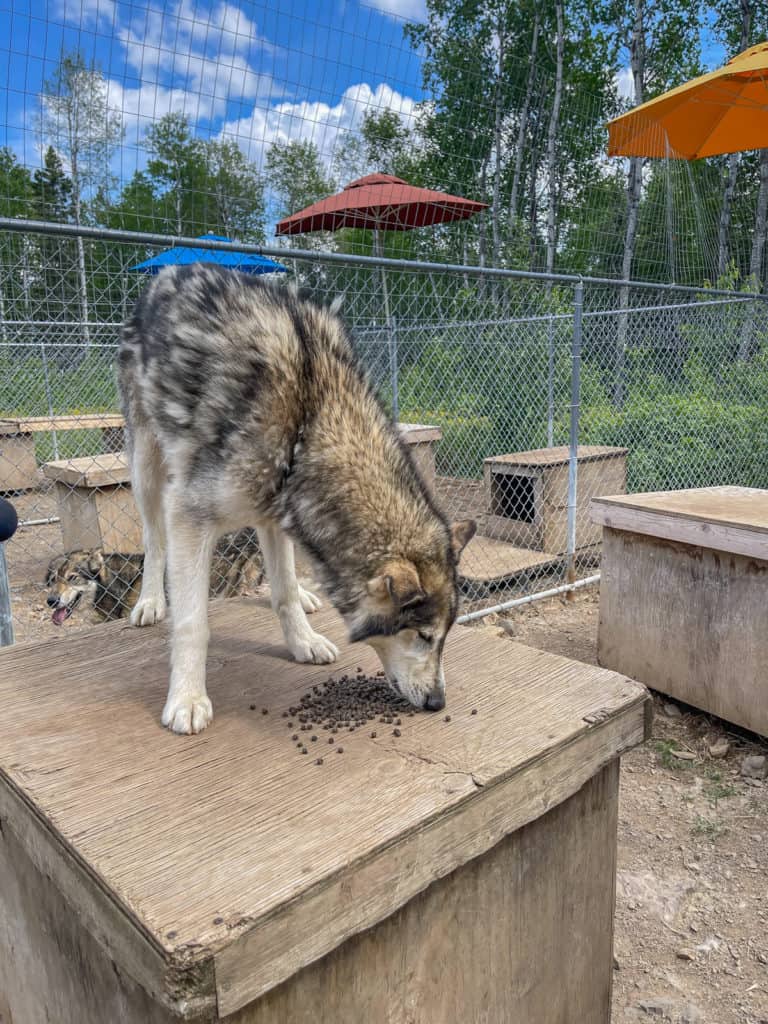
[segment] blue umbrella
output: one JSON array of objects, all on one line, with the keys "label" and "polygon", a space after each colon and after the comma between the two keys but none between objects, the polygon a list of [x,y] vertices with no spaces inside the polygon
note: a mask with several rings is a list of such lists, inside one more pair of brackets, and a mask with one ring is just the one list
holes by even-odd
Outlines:
[{"label": "blue umbrella", "polygon": [[[287,272],[287,268],[279,263],[260,255],[239,252],[186,247],[173,247],[129,269],[155,275],[162,267],[174,265],[185,265],[197,262],[208,262],[254,274],[263,274],[277,272]],[[230,242],[228,238],[209,234],[197,237],[203,239]]]}]

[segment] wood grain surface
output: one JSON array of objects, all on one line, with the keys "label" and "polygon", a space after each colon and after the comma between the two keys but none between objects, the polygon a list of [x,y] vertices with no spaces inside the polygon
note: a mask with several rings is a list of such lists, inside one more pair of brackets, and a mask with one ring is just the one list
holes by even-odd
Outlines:
[{"label": "wood grain surface", "polygon": [[[130,968],[148,991],[160,991],[169,1006],[183,989],[185,998],[207,998],[211,975],[201,967],[213,962],[219,1013],[231,1013],[356,933],[384,919],[433,882],[576,792],[599,769],[645,737],[647,693],[643,687],[617,674],[533,650],[465,628],[454,628],[445,649],[450,719],[425,713],[404,720],[399,740],[379,726],[376,740],[363,730],[340,737],[345,754],[322,742],[324,765],[297,754],[281,711],[330,674],[327,666],[299,665],[290,661],[272,612],[255,600],[213,602],[208,670],[215,715],[213,726],[197,737],[174,736],[159,725],[168,674],[168,627],[137,630],[121,622],[57,640],[8,648],[0,654],[0,788],[12,818],[23,832],[25,816],[33,818],[52,878],[67,875],[79,916],[115,949],[135,949]],[[369,673],[379,668],[372,650],[346,644],[343,627],[335,613],[323,612],[312,623],[343,647],[335,675],[360,665]],[[106,902],[114,919],[100,928]],[[178,979],[186,970],[191,980],[186,990]]]}]

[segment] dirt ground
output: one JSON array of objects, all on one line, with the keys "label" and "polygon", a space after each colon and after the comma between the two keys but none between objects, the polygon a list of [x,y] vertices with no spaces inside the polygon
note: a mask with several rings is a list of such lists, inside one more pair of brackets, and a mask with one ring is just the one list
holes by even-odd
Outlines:
[{"label": "dirt ground", "polygon": [[[615,954],[613,1024],[768,1024],[768,781],[740,775],[744,757],[768,754],[767,742],[657,695],[652,741],[624,758],[621,775]],[[554,599],[486,620],[475,626],[543,650],[595,664],[599,593],[593,589],[577,593],[572,601]],[[64,627],[53,626],[45,601],[44,577],[47,560],[61,548],[58,524],[21,529],[7,547],[17,641],[40,639],[93,624],[94,613],[79,609]],[[53,495],[37,492],[33,508],[19,507],[23,519],[55,514]]]},{"label": "dirt ground", "polygon": [[[712,717],[654,694],[653,737],[648,744],[624,757],[621,772],[613,1013],[612,1024],[768,1024],[768,782],[740,775],[744,757],[768,754],[768,743]],[[578,593],[572,601],[557,599],[527,606],[479,627],[543,650],[595,664],[599,597],[596,588]]]}]

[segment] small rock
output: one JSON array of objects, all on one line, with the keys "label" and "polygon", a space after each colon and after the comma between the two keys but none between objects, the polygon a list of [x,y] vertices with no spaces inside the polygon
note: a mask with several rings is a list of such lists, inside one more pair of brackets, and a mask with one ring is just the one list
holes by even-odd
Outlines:
[{"label": "small rock", "polygon": [[742,781],[746,785],[756,788],[763,788],[763,782],[759,779],[744,777]]},{"label": "small rock", "polygon": [[726,756],[730,748],[729,742],[726,738],[722,738],[709,745],[708,746],[709,753],[712,758],[722,758]]},{"label": "small rock", "polygon": [[768,777],[768,758],[763,755],[750,755],[743,759],[741,767],[741,775],[747,778],[757,779],[762,780]]},{"label": "small rock", "polygon": [[672,750],[671,753],[673,757],[679,760],[692,761],[696,760],[697,756],[694,752],[683,750]]},{"label": "small rock", "polygon": [[667,702],[663,706],[663,712],[667,717],[672,718],[680,718],[682,714],[678,706],[672,703]]},{"label": "small rock", "polygon": [[498,624],[500,628],[500,636],[504,634],[511,636],[515,636],[518,631],[517,627],[513,620],[500,618]]},{"label": "small rock", "polygon": [[688,961],[693,961],[695,958],[695,951],[687,947],[680,947],[676,952],[676,957],[681,960]]}]

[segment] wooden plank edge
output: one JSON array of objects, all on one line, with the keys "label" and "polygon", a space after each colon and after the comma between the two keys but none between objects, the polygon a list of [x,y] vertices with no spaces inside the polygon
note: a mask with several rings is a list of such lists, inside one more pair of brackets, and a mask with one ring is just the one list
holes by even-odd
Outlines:
[{"label": "wooden plank edge", "polygon": [[687,519],[675,514],[636,510],[614,505],[598,504],[595,498],[590,504],[590,516],[593,522],[606,528],[720,551],[768,560],[768,531],[751,526],[740,526]]},{"label": "wooden plank edge", "polygon": [[12,830],[38,871],[51,879],[83,926],[99,944],[111,960],[162,1005],[181,1020],[190,1021],[211,1019],[216,1003],[212,958],[201,959],[198,951],[177,950],[169,954],[104,884],[91,868],[51,826],[8,776],[0,770],[0,833],[5,827]]},{"label": "wooden plank edge", "polygon": [[[570,743],[485,786],[481,786],[443,813],[361,860],[351,878],[349,867],[252,925],[239,938],[213,953],[218,1013],[224,1017],[244,1007],[347,940],[390,916],[431,884],[488,851],[505,836],[531,822],[572,796],[599,770],[648,738],[650,695],[639,685],[637,698],[619,713],[585,727]],[[521,775],[530,777],[521,785]]]}]

